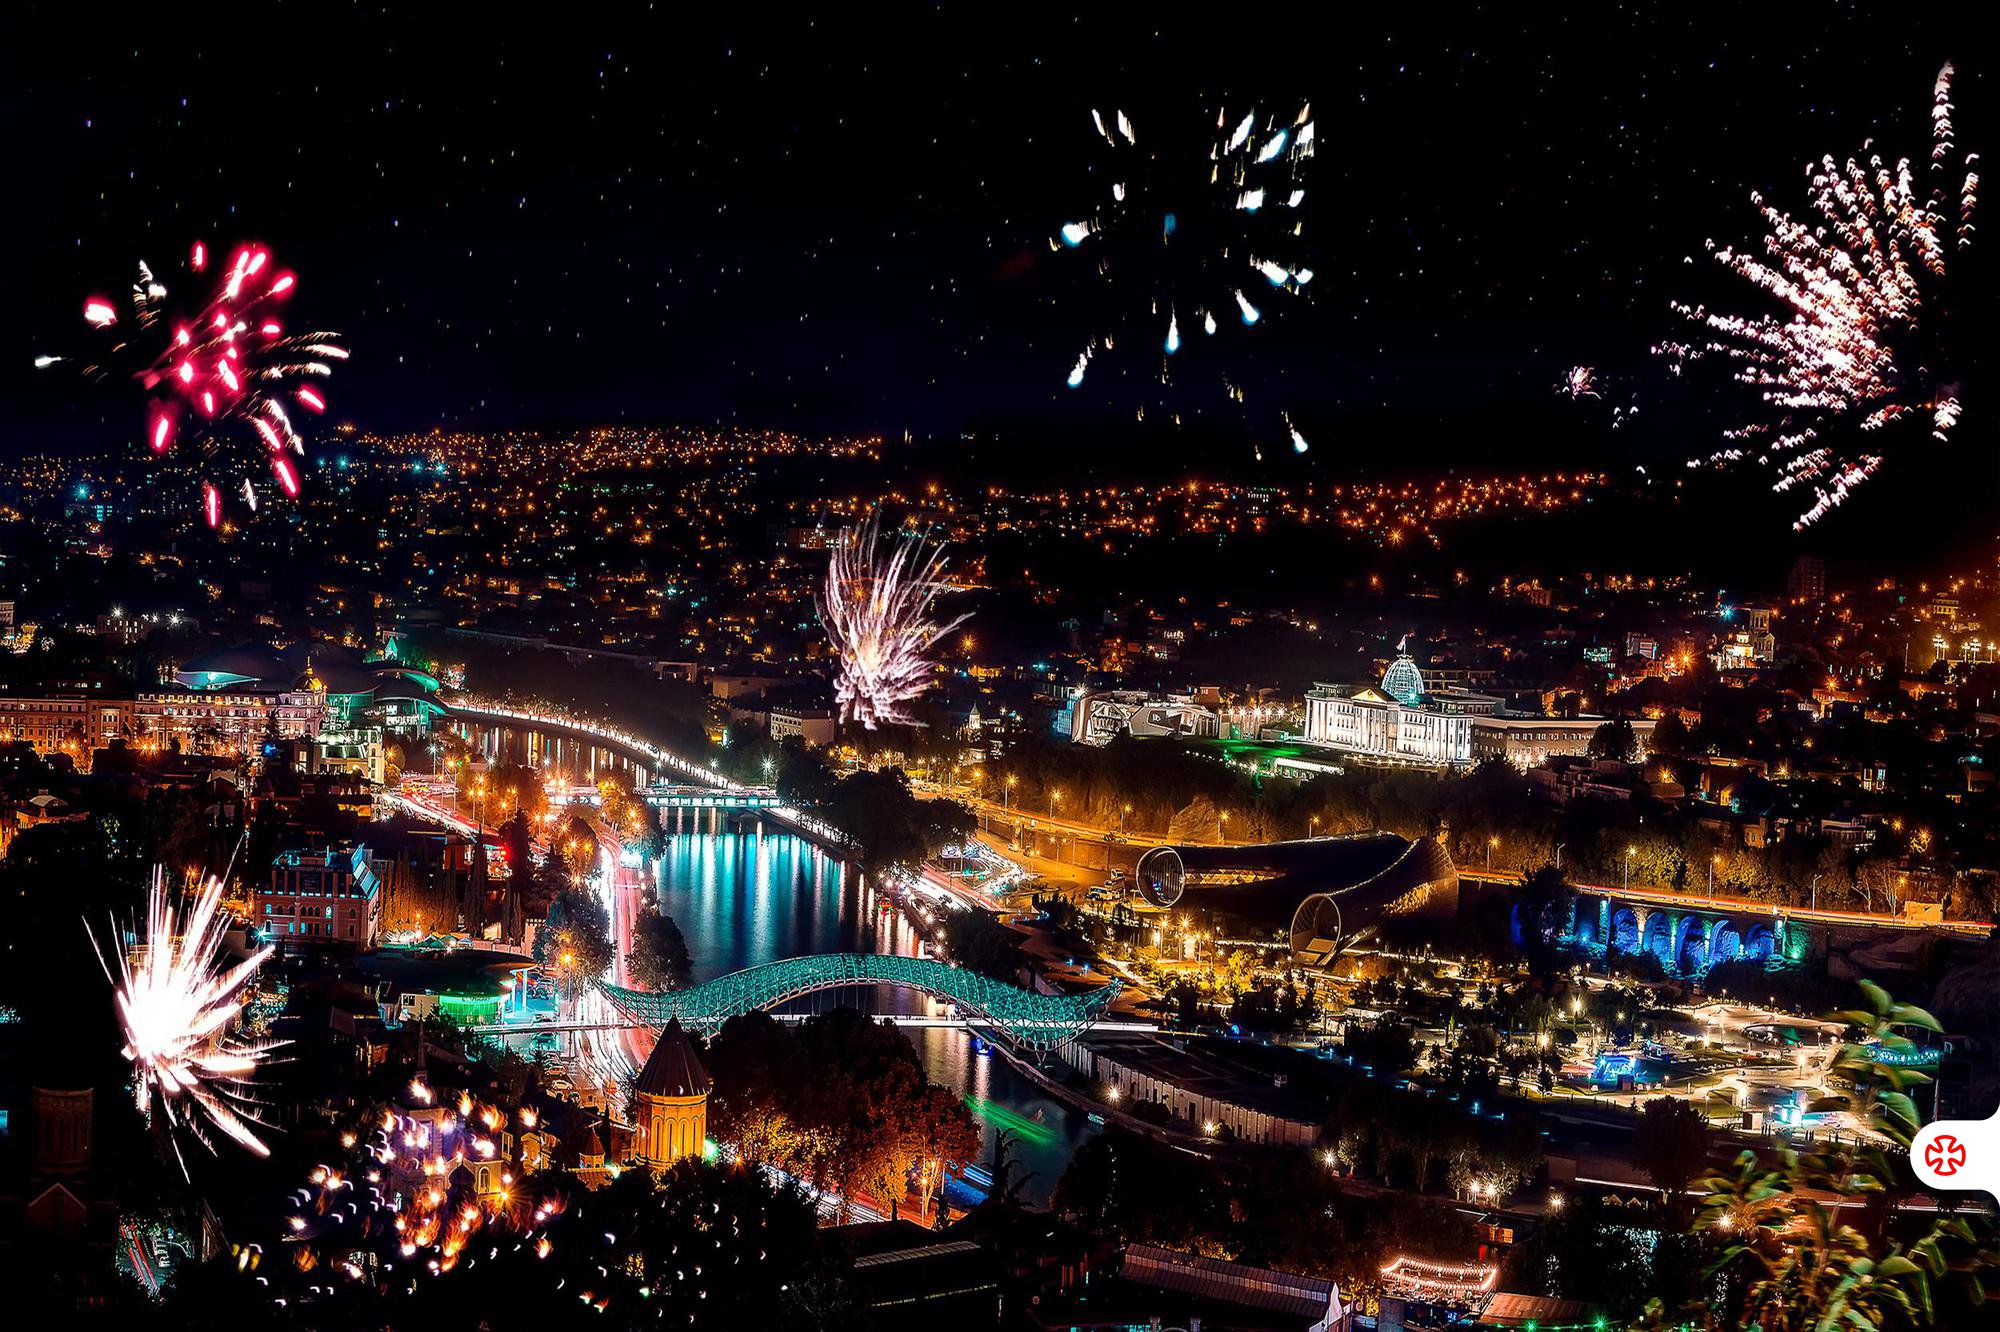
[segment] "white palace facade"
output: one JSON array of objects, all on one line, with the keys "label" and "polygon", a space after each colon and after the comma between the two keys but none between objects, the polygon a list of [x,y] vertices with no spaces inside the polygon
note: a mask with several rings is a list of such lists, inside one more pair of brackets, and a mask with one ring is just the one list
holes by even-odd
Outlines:
[{"label": "white palace facade", "polygon": [[[1556,718],[1510,712],[1500,696],[1457,690],[1425,693],[1420,672],[1409,654],[1401,651],[1386,673],[1380,687],[1319,684],[1306,696],[1306,742],[1375,762],[1446,768],[1466,768],[1489,758],[1500,758],[1526,770],[1552,757],[1583,754],[1605,717]],[[1634,719],[1631,724],[1642,748],[1650,737],[1652,722]]]}]

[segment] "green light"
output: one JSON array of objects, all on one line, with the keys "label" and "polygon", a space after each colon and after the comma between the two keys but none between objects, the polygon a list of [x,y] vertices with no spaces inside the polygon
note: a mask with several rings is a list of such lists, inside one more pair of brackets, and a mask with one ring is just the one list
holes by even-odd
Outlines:
[{"label": "green light", "polygon": [[984,1122],[1013,1133],[1017,1138],[1040,1145],[1047,1145],[1055,1141],[1056,1135],[1054,1128],[982,1097],[967,1096],[963,1100],[973,1114]]},{"label": "green light", "polygon": [[471,996],[444,994],[438,997],[439,1006],[447,1016],[459,1021],[490,1021],[497,1020],[505,995]]}]

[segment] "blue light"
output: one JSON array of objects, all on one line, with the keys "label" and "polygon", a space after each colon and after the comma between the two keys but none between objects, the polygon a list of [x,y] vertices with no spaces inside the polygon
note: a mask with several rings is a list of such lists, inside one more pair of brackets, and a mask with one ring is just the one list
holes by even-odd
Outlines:
[{"label": "blue light", "polygon": [[1172,236],[1177,231],[1177,216],[1172,212],[1167,212],[1163,220],[1163,236],[1168,237]]}]

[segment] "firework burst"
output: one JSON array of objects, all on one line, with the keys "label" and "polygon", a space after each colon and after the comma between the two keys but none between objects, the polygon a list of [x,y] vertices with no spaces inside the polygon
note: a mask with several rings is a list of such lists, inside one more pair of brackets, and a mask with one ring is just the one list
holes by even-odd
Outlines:
[{"label": "firework burst", "polygon": [[1597,371],[1591,366],[1577,365],[1568,369],[1558,381],[1555,391],[1560,395],[1566,395],[1573,400],[1585,398],[1601,398],[1602,394],[1599,389]]},{"label": "firework burst", "polygon": [[1783,312],[1736,316],[1677,301],[1672,308],[1700,331],[1695,341],[1664,341],[1654,350],[1669,358],[1673,372],[1711,355],[1727,362],[1735,379],[1759,392],[1769,414],[1725,431],[1726,446],[1702,462],[1724,466],[1749,457],[1779,470],[1775,491],[1809,487],[1814,499],[1793,524],[1800,529],[1820,519],[1885,463],[1884,449],[1904,430],[1923,425],[1939,441],[1947,440],[1962,411],[1948,316],[1954,272],[1974,236],[1978,155],[1959,152],[1952,122],[1952,66],[1946,63],[1935,79],[1932,109],[1933,144],[1925,186],[1908,157],[1889,166],[1880,155],[1838,163],[1830,155],[1807,167],[1808,199],[1816,220],[1804,223],[1752,194],[1768,230],[1756,251],[1708,245],[1717,262],[1775,300]]},{"label": "firework burst", "polygon": [[[269,250],[247,244],[214,273],[206,245],[195,243],[186,262],[193,279],[214,284],[194,308],[170,311],[168,290],[142,260],[129,296],[129,316],[108,297],[88,297],[82,310],[85,323],[111,341],[108,354],[81,367],[90,379],[128,378],[149,398],[144,438],[152,453],[164,456],[182,442],[197,450],[205,473],[221,470],[231,452],[246,451],[259,460],[288,498],[298,495],[304,442],[293,421],[293,412],[322,413],[327,402],[317,383],[350,355],[331,332],[286,333],[276,310],[297,288],[296,274],[275,268]],[[220,525],[224,497],[213,474],[201,481],[201,511],[210,528]],[[257,494],[245,475],[241,493],[254,512]],[[68,358],[39,356],[37,366],[53,365]]]},{"label": "firework burst", "polygon": [[135,1102],[143,1115],[156,1102],[170,1130],[184,1125],[213,1151],[209,1125],[257,1156],[270,1154],[251,1127],[258,1122],[248,1083],[271,1043],[239,1040],[229,1030],[241,1008],[243,986],[273,952],[268,945],[231,967],[217,962],[229,920],[221,908],[222,880],[207,879],[184,916],[173,908],[162,871],[156,869],[149,893],[144,932],[136,960],[122,950],[100,958],[113,985],[125,1043],[122,1054],[135,1065]]},{"label": "firework burst", "polygon": [[[1586,399],[1603,402],[1615,391],[1611,380],[1595,367],[1575,364],[1564,371],[1555,383],[1555,394],[1579,405]],[[1615,431],[1630,423],[1638,414],[1637,401],[1629,394],[1623,394],[1625,401],[1611,407],[1608,416],[1608,428]]]},{"label": "firework burst", "polygon": [[[1049,242],[1053,251],[1077,250],[1090,259],[1113,295],[1112,307],[1137,343],[1157,349],[1162,381],[1186,342],[1217,336],[1225,326],[1255,327],[1266,317],[1267,292],[1298,297],[1314,277],[1303,263],[1303,167],[1313,153],[1315,132],[1309,103],[1288,119],[1253,110],[1238,114],[1218,108],[1212,127],[1174,146],[1172,133],[1141,138],[1127,112],[1091,112],[1092,123],[1104,146],[1108,190],[1086,217],[1063,224]],[[1112,351],[1122,330],[1108,326],[1090,337],[1067,375],[1067,386],[1080,389],[1096,356]]]},{"label": "firework burst", "polygon": [[949,591],[942,548],[914,536],[882,538],[875,515],[846,533],[833,552],[817,609],[840,661],[835,691],[842,721],[857,721],[870,730],[883,723],[910,724],[914,720],[905,706],[928,689],[932,667],[926,654],[933,643],[969,618],[966,614],[943,622],[933,616],[936,599]]}]

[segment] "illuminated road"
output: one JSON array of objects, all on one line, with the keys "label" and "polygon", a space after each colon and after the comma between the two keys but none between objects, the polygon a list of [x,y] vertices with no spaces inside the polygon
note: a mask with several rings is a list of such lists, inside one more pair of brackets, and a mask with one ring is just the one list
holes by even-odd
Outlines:
[{"label": "illuminated road", "polygon": [[[639,911],[646,909],[641,899],[641,870],[623,865],[623,843],[614,830],[602,820],[591,816],[589,822],[598,839],[597,893],[607,912],[614,955],[603,979],[621,987],[636,988],[626,962],[633,946]],[[598,1066],[615,1081],[643,1066],[656,1040],[650,1028],[621,1027],[621,1034],[596,1052]],[[618,1018],[601,991],[594,988],[578,1004],[579,1019],[589,1010],[590,1020],[615,1022]]]},{"label": "illuminated road", "polygon": [[496,703],[469,697],[448,703],[452,719],[497,725],[567,731],[609,748],[623,749],[656,771],[670,769],[712,787],[734,790],[734,784],[711,768],[604,723],[574,717],[552,710]]},{"label": "illuminated road", "polygon": [[[1569,880],[1569,887],[1585,893],[1628,902],[1690,910],[1760,916],[1812,923],[1906,930],[1942,930],[1983,939],[1993,928],[1991,923],[1963,919],[1938,922],[1915,921],[1900,915],[1829,909],[1814,909],[1779,905],[1758,899],[1687,893],[1645,886],[1621,887]],[[1477,881],[1513,884],[1519,881],[1520,871],[1487,870],[1460,866],[1459,877]]]}]

